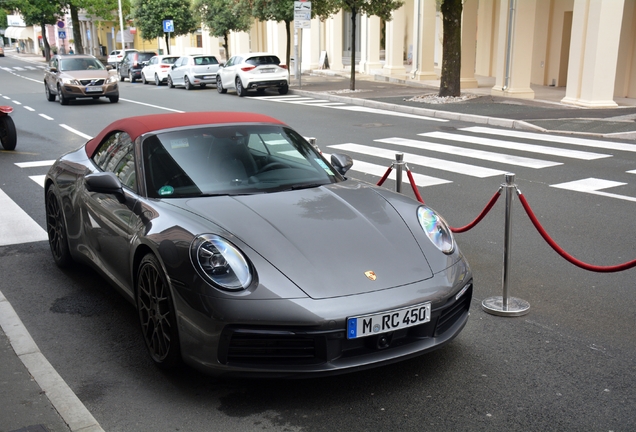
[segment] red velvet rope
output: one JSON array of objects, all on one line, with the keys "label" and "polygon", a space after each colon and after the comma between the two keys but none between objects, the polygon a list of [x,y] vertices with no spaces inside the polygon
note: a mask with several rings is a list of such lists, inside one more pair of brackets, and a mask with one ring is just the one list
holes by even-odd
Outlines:
[{"label": "red velvet rope", "polygon": [[412,174],[410,170],[407,169],[407,175],[409,179],[412,189],[417,199],[420,203],[424,204],[424,201],[421,196],[418,190],[416,185]]},{"label": "red velvet rope", "polygon": [[377,186],[381,186],[386,180],[393,169],[391,165],[377,184]]},{"label": "red velvet rope", "polygon": [[486,206],[473,222],[463,227],[457,228],[450,228],[453,233],[462,233],[467,231],[471,229],[481,221],[492,208],[500,196],[501,194],[502,188],[499,189],[492,197]]},{"label": "red velvet rope", "polygon": [[587,264],[575,258],[563,250],[547,233],[541,225],[531,209],[525,198],[517,188],[517,193],[522,204],[525,210],[533,224],[543,238],[558,254],[571,263],[586,270],[597,272],[616,272],[626,270],[636,266],[636,259],[619,265],[607,266],[602,266]]}]

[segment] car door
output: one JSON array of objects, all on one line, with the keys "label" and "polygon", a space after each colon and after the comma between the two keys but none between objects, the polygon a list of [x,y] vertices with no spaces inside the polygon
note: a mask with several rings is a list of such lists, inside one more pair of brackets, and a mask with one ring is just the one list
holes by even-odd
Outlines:
[{"label": "car door", "polygon": [[184,72],[185,64],[187,64],[188,57],[180,57],[175,63],[170,74],[172,79],[173,84],[178,85],[183,85],[183,76]]},{"label": "car door", "polygon": [[98,148],[92,159],[99,171],[112,172],[122,183],[125,199],[121,199],[113,194],[92,192],[87,189],[83,191],[87,196],[82,200],[85,206],[82,210],[84,223],[84,233],[86,244],[94,256],[93,260],[104,273],[124,287],[133,286],[130,277],[130,245],[134,232],[134,227],[138,225],[138,216],[133,212],[138,201],[137,188],[137,180],[134,148],[134,144],[126,132],[119,132],[109,136]]},{"label": "car door", "polygon": [[57,76],[59,73],[59,58],[54,56],[50,61],[48,67],[45,72],[45,84],[53,95],[57,93],[56,84],[57,80]]},{"label": "car door", "polygon": [[241,58],[240,56],[232,56],[226,64],[224,68],[219,69],[220,74],[222,78],[222,83],[224,88],[234,88],[235,84],[234,83],[234,78],[236,75],[236,70],[238,62],[240,62]]},{"label": "car door", "polygon": [[142,73],[143,73],[146,79],[152,81],[156,72],[158,66],[159,58],[160,57],[154,56],[149,61],[147,66],[142,69]]}]

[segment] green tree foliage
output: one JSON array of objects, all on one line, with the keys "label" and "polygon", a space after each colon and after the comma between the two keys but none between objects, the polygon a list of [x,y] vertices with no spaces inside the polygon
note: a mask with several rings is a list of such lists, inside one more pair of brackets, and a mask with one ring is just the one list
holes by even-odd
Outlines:
[{"label": "green tree foliage", "polygon": [[144,39],[149,40],[163,36],[165,38],[168,54],[170,53],[170,47],[168,41],[168,33],[164,33],[163,28],[163,21],[166,19],[172,19],[174,24],[174,31],[170,36],[175,36],[186,35],[194,31],[199,27],[193,16],[191,9],[191,5],[189,0],[133,0],[132,7],[132,15],[135,20],[136,26],[141,30],[141,35]]},{"label": "green tree foliage", "polygon": [[211,35],[217,37],[223,37],[223,45],[225,50],[226,60],[230,58],[228,36],[230,32],[245,32],[250,30],[252,23],[251,11],[248,3],[244,0],[194,0],[193,9],[195,17],[205,24],[208,28]]},{"label": "green tree foliage", "polygon": [[[294,20],[294,0],[251,0],[251,7],[252,15],[261,21],[269,21],[284,22],[286,31],[286,63],[289,67],[291,58],[291,24]],[[327,18],[340,9],[339,0],[314,0],[312,3],[312,11],[311,18],[319,17],[322,21]]]},{"label": "green tree foliage", "polygon": [[443,54],[439,95],[441,97],[459,97],[461,94],[461,86],[460,82],[461,70],[461,30],[462,8],[463,10],[462,0],[443,0],[441,7],[441,11],[443,15]]},{"label": "green tree foliage", "polygon": [[65,6],[63,3],[53,0],[21,0],[12,3],[14,10],[18,11],[23,18],[27,26],[40,26],[42,37],[45,59],[50,60],[51,54],[51,50],[46,35],[46,24],[54,25],[64,14],[63,10]]}]

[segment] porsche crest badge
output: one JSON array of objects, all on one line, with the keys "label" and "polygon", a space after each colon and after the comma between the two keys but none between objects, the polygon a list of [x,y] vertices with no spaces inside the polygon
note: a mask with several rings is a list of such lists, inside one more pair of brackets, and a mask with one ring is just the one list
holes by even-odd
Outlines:
[{"label": "porsche crest badge", "polygon": [[372,281],[374,281],[378,278],[377,277],[374,271],[365,271],[365,276]]}]

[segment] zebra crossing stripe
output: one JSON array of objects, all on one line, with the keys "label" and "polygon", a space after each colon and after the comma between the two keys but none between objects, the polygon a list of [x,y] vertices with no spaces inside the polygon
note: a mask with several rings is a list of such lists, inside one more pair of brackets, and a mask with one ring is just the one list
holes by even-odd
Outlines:
[{"label": "zebra crossing stripe", "polygon": [[0,246],[47,240],[48,238],[46,231],[42,228],[0,188]]},{"label": "zebra crossing stripe", "polygon": [[529,158],[485,151],[436,143],[394,137],[392,138],[373,140],[379,142],[426,150],[467,157],[470,158],[502,163],[536,169],[561,165],[563,163]]},{"label": "zebra crossing stripe", "polygon": [[511,137],[528,139],[575,145],[603,149],[636,152],[636,145],[630,144],[605,141],[600,140],[561,136],[511,130],[503,130],[491,128],[474,126],[460,129],[462,131]]},{"label": "zebra crossing stripe", "polygon": [[626,201],[636,202],[636,198],[628,196],[610,193],[601,191],[601,190],[624,185],[627,183],[625,183],[594,178],[588,178],[580,180],[557,184],[549,186],[551,187],[585,193],[612,198],[619,199]]},{"label": "zebra crossing stripe", "polygon": [[[418,155],[414,154],[404,153],[404,161],[411,165],[417,165],[443,171],[447,171],[479,178],[483,178],[497,176],[501,176],[509,171],[492,169],[484,167]],[[342,144],[332,145],[328,147],[336,149],[355,153],[359,153],[391,160],[395,160],[396,151],[381,148],[365,146],[353,143],[346,143]]]},{"label": "zebra crossing stripe", "polygon": [[[356,160],[350,170],[379,177],[382,177],[386,172],[389,166],[382,166],[361,161]],[[424,187],[452,183],[452,181],[434,177],[416,173],[412,173],[415,182],[418,187]],[[407,176],[403,176],[402,182],[409,185],[409,180]],[[324,158],[330,159],[330,154],[323,153]]]},{"label": "zebra crossing stripe", "polygon": [[[591,160],[612,157],[612,155],[581,151],[531,144],[520,143],[512,141],[508,141],[465,135],[460,135],[443,132],[432,132],[428,133],[422,133],[417,135],[432,138],[443,139],[493,147],[502,148],[562,157],[584,160]],[[465,128],[461,131],[466,131],[475,132],[471,128]],[[511,135],[497,134],[498,135],[510,136]]]}]

